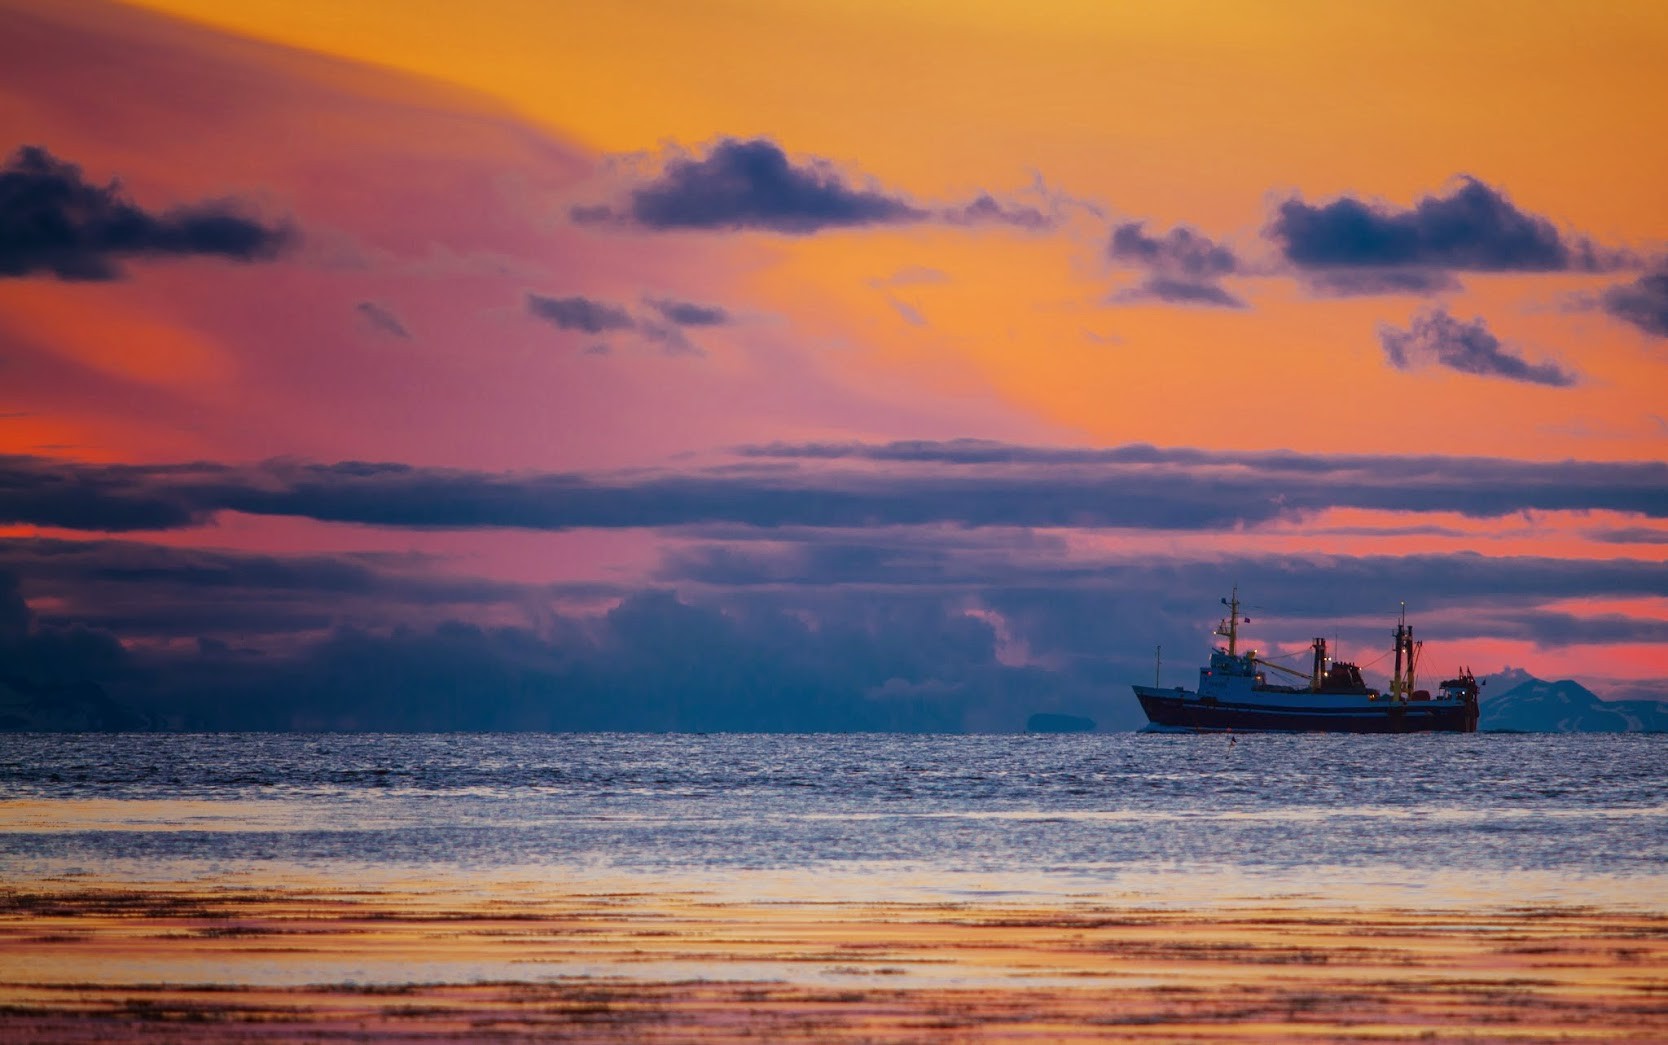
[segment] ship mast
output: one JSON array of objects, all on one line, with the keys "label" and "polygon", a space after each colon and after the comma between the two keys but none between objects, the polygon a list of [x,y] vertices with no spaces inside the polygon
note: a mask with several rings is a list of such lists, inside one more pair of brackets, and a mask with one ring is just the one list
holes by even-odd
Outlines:
[{"label": "ship mast", "polygon": [[[1411,697],[1415,683],[1415,662],[1416,646],[1412,637],[1412,627],[1406,624],[1405,602],[1403,602],[1395,636],[1395,661],[1394,674],[1391,686],[1391,697],[1405,702]],[[1403,665],[1404,651],[1406,659],[1406,669],[1404,674]]]},{"label": "ship mast", "polygon": [[1241,619],[1239,609],[1240,605],[1237,598],[1237,584],[1232,590],[1231,598],[1225,598],[1221,600],[1223,604],[1230,607],[1230,615],[1220,623],[1216,631],[1216,635],[1228,638],[1228,653],[1231,657],[1237,654],[1237,624],[1242,623],[1250,623],[1249,617]]}]

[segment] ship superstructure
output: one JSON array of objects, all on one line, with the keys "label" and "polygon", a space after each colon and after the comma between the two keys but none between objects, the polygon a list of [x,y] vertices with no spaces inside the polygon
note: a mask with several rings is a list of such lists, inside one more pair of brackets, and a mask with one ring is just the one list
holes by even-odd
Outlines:
[{"label": "ship superstructure", "polygon": [[[1242,616],[1237,590],[1223,602],[1230,610],[1214,634],[1228,641],[1212,650],[1207,666],[1201,668],[1197,690],[1135,685],[1134,690],[1154,728],[1197,732],[1220,731],[1343,732],[1354,733],[1475,732],[1478,719],[1478,684],[1468,668],[1440,683],[1435,693],[1416,687],[1416,667],[1422,644],[1415,642],[1404,610],[1394,632],[1394,672],[1388,691],[1382,693],[1366,685],[1357,664],[1329,659],[1325,638],[1312,639],[1313,659],[1309,674],[1260,658],[1256,650],[1239,651],[1239,626],[1250,621]],[[1271,672],[1286,677],[1285,684],[1269,681]]]}]

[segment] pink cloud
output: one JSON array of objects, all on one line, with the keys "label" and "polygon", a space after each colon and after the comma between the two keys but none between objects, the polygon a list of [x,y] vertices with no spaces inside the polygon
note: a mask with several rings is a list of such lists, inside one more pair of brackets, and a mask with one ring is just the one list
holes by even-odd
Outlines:
[{"label": "pink cloud", "polygon": [[[566,223],[566,203],[596,168],[597,157],[474,96],[407,76],[238,38],[124,8],[78,2],[0,15],[0,101],[21,141],[44,144],[101,183],[114,177],[145,207],[228,196],[299,229],[300,243],[280,262],[240,268],[203,260],[134,264],[125,281],[99,288],[101,317],[68,304],[61,294],[10,314],[0,332],[33,358],[28,384],[0,394],[0,409],[67,411],[98,457],[150,450],[162,456],[368,458],[481,467],[590,467],[651,461],[684,450],[779,435],[785,422],[801,433],[922,428],[953,433],[963,407],[881,398],[833,376],[788,324],[775,321],[673,332],[690,351],[669,354],[663,323],[614,332],[606,355],[591,353],[599,338],[539,322],[526,311],[527,294],[582,295],[640,311],[659,298],[708,302],[734,313],[757,313],[741,297],[758,248],[690,237],[673,242],[595,233]],[[173,332],[180,350],[123,354],[121,325]],[[377,336],[364,320],[367,301],[405,332],[406,338]]]}]

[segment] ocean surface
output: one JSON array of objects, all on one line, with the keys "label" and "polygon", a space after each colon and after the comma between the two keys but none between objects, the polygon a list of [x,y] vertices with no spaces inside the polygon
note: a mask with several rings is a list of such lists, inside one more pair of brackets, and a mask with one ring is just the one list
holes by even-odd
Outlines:
[{"label": "ocean surface", "polygon": [[44,735],[0,734],[0,882],[82,875],[127,882],[315,878],[336,881],[650,883],[735,896],[889,900],[1094,897],[1158,905],[1236,903],[1276,897],[1317,903],[1425,908],[1581,903],[1620,909],[1668,910],[1668,736],[1613,735],[1203,736],[1132,734],[921,736],[885,735]]}]

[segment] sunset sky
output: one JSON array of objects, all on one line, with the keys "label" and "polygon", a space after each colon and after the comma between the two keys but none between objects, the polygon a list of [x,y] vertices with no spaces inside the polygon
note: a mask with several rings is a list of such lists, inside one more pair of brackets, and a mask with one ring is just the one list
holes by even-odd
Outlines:
[{"label": "sunset sky", "polygon": [[1668,696],[1668,34],[1664,4],[919,2],[397,2],[0,0],[0,645],[15,670],[63,683],[88,679],[176,724],[588,728],[1018,728],[1034,710],[1089,714],[1111,727],[1141,724],[1130,681],[1190,682],[1225,594],[1238,584],[1259,649],[1294,654],[1326,634],[1373,679],[1404,600],[1433,680],[1460,667],[1577,679],[1606,697]]}]

